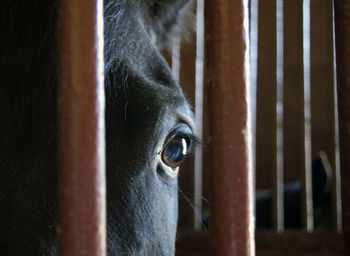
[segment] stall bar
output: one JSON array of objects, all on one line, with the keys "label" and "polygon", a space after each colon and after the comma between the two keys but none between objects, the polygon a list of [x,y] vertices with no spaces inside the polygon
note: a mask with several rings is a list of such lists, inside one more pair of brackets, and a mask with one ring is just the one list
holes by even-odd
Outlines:
[{"label": "stall bar", "polygon": [[106,255],[106,235],[105,170],[104,99],[103,58],[103,0],[79,0],[75,1],[67,0],[60,0],[58,4],[58,142],[59,196],[58,245],[58,254],[68,256],[101,256]]},{"label": "stall bar", "polygon": [[206,56],[206,70],[210,111],[210,151],[211,173],[212,255],[217,256],[226,256],[230,255],[243,256],[255,255],[254,241],[253,206],[253,181],[251,164],[251,151],[250,144],[251,134],[249,110],[249,65],[248,14],[248,0],[209,0],[205,2]]}]

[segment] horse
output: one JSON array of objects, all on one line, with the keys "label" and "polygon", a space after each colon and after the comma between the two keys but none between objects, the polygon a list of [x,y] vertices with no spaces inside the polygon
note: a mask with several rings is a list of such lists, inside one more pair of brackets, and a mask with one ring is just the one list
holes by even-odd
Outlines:
[{"label": "horse", "polygon": [[[195,123],[191,107],[161,53],[165,49],[169,48],[173,39],[181,34],[181,28],[190,4],[190,0],[104,0],[104,50],[106,111],[105,115],[106,129],[107,223],[107,255],[174,255],[178,210],[178,177],[180,165],[196,144]],[[57,0],[30,1],[14,0],[3,0],[0,18],[1,35],[0,84],[0,168],[1,172],[0,187],[0,255],[57,255],[57,250],[57,174],[57,49],[56,35],[57,25]]]},{"label": "horse", "polygon": [[[330,231],[332,227],[332,188],[333,172],[327,156],[325,152],[321,151],[314,155],[312,162],[311,176],[312,178],[312,193],[314,217],[314,228],[317,230]],[[303,206],[303,183],[300,179],[295,181],[287,183],[284,186],[283,194],[284,202],[284,227],[287,229],[301,229],[303,226],[302,212]],[[272,190],[265,190],[256,192],[256,224],[257,228],[273,228],[273,200],[274,198]]]}]

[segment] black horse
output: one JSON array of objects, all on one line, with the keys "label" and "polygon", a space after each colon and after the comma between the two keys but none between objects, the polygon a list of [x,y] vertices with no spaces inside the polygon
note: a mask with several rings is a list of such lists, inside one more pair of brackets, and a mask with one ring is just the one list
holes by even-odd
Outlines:
[{"label": "black horse", "polygon": [[[107,231],[108,255],[174,255],[177,217],[177,177],[180,165],[195,143],[193,113],[160,51],[170,45],[172,38],[180,33],[179,25],[188,6],[188,0],[105,0],[104,7],[105,33],[105,56],[107,189]],[[57,188],[56,97],[57,82],[56,65],[56,39],[57,9],[55,0],[30,1],[16,0],[2,0],[1,5],[1,30],[0,87],[0,227],[0,255],[56,255]]]}]

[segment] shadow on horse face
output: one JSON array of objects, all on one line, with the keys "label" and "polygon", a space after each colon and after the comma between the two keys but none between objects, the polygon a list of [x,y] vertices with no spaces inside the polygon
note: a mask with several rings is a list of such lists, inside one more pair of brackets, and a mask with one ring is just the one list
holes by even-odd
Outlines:
[{"label": "shadow on horse face", "polygon": [[[143,8],[137,8],[126,3],[125,6],[109,5],[105,10],[105,16],[110,18],[105,23],[105,54],[107,89],[106,121],[107,127],[107,189],[108,211],[108,247],[110,252],[121,252],[127,255],[173,255],[177,220],[177,178],[178,166],[182,161],[183,150],[191,144],[193,125],[193,116],[180,88],[174,79],[166,63],[159,53],[159,49],[164,43],[164,34],[159,35],[156,30],[165,24],[169,26],[168,19],[176,17],[165,16],[165,20],[155,19],[154,13],[144,12]],[[147,3],[147,10],[154,10],[155,6]],[[115,34],[121,35],[118,42],[115,41]],[[125,31],[131,32],[123,37]],[[166,9],[175,13],[173,9]],[[165,15],[158,12],[158,16]],[[119,23],[116,28],[117,19]]]},{"label": "shadow on horse face", "polygon": [[[133,255],[137,252],[141,255],[173,255],[177,217],[177,177],[178,167],[173,168],[166,163],[164,157],[167,153],[167,145],[172,144],[173,148],[168,154],[174,161],[181,156],[184,146],[178,142],[178,138],[183,138],[188,141],[192,135],[191,115],[188,106],[180,95],[177,103],[171,101],[164,105],[164,97],[157,92],[161,88],[153,88],[149,84],[145,84],[146,91],[137,90],[133,93],[130,87],[127,103],[121,100],[118,104],[109,103],[106,108],[116,108],[116,114],[107,118],[107,123],[111,124],[107,129],[107,140],[109,145],[107,149],[107,161],[108,237],[110,244],[115,244],[115,239],[119,240],[120,249],[128,255]],[[166,93],[178,93],[179,89],[166,90]],[[118,141],[118,148],[113,147],[114,141]],[[144,92],[148,96],[141,96]]]},{"label": "shadow on horse face", "polygon": [[[191,109],[160,52],[170,44],[170,40],[177,32],[177,26],[187,5],[187,0],[117,1],[106,1],[104,10],[105,28],[106,139],[107,169],[107,231],[108,255],[174,255],[177,218],[177,177],[180,165],[192,147],[194,124]],[[9,0],[3,5],[11,10],[2,15],[6,18],[0,28],[10,36],[1,40],[10,54],[4,54],[1,64],[1,84],[7,85],[1,88],[0,117],[5,125],[0,126],[3,137],[0,141],[1,149],[22,149],[18,154],[4,150],[0,152],[0,168],[3,173],[0,189],[2,212],[0,216],[0,245],[3,255],[55,255],[57,205],[56,132],[56,83],[55,4],[49,2],[38,5]],[[18,41],[19,33],[27,33],[31,31],[25,45]],[[19,76],[29,78],[21,80]],[[25,68],[29,63],[32,68]]]}]

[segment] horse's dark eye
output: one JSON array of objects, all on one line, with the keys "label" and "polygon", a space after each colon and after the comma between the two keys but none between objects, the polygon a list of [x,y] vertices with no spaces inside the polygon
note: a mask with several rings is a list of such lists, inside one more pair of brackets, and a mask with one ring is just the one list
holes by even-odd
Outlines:
[{"label": "horse's dark eye", "polygon": [[172,138],[163,150],[162,155],[162,159],[165,164],[172,168],[175,168],[179,166],[183,161],[188,151],[189,142],[182,136],[177,136],[173,138]]}]

